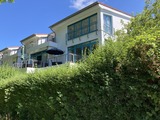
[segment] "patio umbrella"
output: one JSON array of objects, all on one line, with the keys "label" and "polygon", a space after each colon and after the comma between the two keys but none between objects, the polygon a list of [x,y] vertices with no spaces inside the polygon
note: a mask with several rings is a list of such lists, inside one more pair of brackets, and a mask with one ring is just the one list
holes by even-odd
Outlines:
[{"label": "patio umbrella", "polygon": [[54,55],[60,55],[64,53],[65,52],[57,48],[53,48],[48,50],[47,49],[46,53]]}]

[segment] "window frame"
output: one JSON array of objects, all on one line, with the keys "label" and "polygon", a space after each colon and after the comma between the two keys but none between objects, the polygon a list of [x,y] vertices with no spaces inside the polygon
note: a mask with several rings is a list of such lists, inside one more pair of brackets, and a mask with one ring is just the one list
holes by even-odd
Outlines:
[{"label": "window frame", "polygon": [[[68,41],[81,36],[88,34],[92,32],[98,31],[97,30],[98,18],[96,17],[98,17],[97,13],[96,13],[92,15],[76,22],[70,25],[69,24],[67,28],[67,32],[68,38],[67,39]],[[93,16],[94,18],[94,15],[96,19],[95,22],[91,23],[93,22],[90,21]],[[90,25],[95,25],[96,27],[96,28],[92,30],[91,29],[92,26]],[[76,29],[76,25],[79,24],[80,24],[80,28],[78,29]],[[83,26],[83,23],[86,19],[87,23],[86,21],[87,24]],[[72,31],[68,29],[71,27],[73,27],[73,30]],[[79,32],[78,33],[78,34],[75,33]]]},{"label": "window frame", "polygon": [[[113,35],[113,19],[112,15],[104,14],[103,15],[103,31],[109,35]],[[109,25],[105,25],[105,16],[110,18],[110,27]],[[106,31],[106,26],[108,29],[108,31]]]},{"label": "window frame", "polygon": [[[94,47],[94,45],[97,46],[99,45],[99,43],[98,39],[94,39],[94,40],[86,42],[71,46],[67,48],[68,50],[68,56],[70,53],[75,55],[77,57],[73,60],[76,61],[77,61],[81,59],[85,56],[87,56],[94,51],[93,45]],[[76,51],[78,47],[78,50],[80,47],[81,51],[81,55],[79,55],[77,56],[76,52],[78,51]],[[85,48],[88,48],[87,53],[85,52]]]}]

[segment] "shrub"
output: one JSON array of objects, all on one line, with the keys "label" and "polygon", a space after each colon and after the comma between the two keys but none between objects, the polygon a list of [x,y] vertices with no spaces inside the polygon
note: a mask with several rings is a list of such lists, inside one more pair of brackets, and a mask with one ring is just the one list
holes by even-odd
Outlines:
[{"label": "shrub", "polygon": [[[74,67],[70,67],[67,65],[51,68],[31,74],[25,75],[27,74],[4,73],[2,75],[4,80],[0,81],[0,115],[15,120],[48,120],[52,119],[57,120],[106,120],[104,119],[113,120],[128,120],[132,119],[137,120],[158,120],[160,116],[160,57],[159,30],[157,30],[157,25],[159,28],[159,14],[154,10],[158,9],[150,9],[152,13],[147,10],[143,14],[132,20],[131,24],[127,27],[128,33],[121,31],[117,35],[116,41],[106,40],[105,46],[101,46],[84,61],[78,64]],[[146,20],[144,19],[146,15],[152,15],[153,11],[156,15],[156,19],[152,17]],[[150,32],[147,28],[150,24],[153,26]],[[158,6],[160,2],[157,1],[153,6]],[[143,26],[139,26],[141,22],[143,22]]]}]

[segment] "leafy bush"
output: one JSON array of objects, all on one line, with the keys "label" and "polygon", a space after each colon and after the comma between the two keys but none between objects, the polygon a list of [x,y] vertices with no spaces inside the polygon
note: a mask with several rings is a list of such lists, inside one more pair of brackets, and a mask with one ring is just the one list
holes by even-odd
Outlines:
[{"label": "leafy bush", "polygon": [[[63,119],[68,120],[112,120],[158,120],[160,116],[160,55],[159,32],[158,28],[160,25],[157,19],[159,19],[159,15],[155,11],[159,9],[151,9],[146,8],[142,15],[136,17],[127,28],[128,32],[119,31],[115,42],[111,40],[107,40],[105,46],[100,47],[84,61],[72,67],[66,65],[59,67],[51,68],[28,75],[20,73],[18,75],[14,73],[7,75],[7,72],[2,74],[4,80],[0,80],[0,114],[1,116],[15,120],[52,120],[50,119],[59,120]],[[155,18],[148,18],[146,22],[144,17],[152,15],[153,11],[155,14]],[[160,6],[158,0],[152,6]],[[152,26],[151,32],[147,29],[151,24]],[[154,23],[156,20],[157,24]],[[141,27],[141,22],[143,23]]]},{"label": "leafy bush", "polygon": [[11,67],[7,65],[2,65],[4,66],[0,66],[0,82],[2,79],[6,79],[14,76],[20,71],[18,69]]},{"label": "leafy bush", "polygon": [[9,66],[7,65],[2,65],[4,66],[0,66],[0,97],[1,95],[0,100],[0,114],[4,114],[5,113],[6,103],[5,105],[6,95],[4,94],[7,94],[7,89],[3,89],[2,87],[6,85],[9,87],[11,86],[9,85],[8,82],[13,80],[13,77],[15,82],[17,80],[14,78],[19,77],[23,75],[24,75],[24,73],[17,69]]},{"label": "leafy bush", "polygon": [[[4,100],[4,107],[1,107],[1,114],[4,115],[9,114],[12,119],[29,120],[37,120],[41,119],[46,120],[52,119],[59,120],[64,119],[68,120],[77,119],[77,120],[88,119],[96,120],[111,119],[119,120],[120,119],[152,119],[156,120],[160,117],[159,110],[160,101],[159,92],[159,86],[160,84],[157,75],[153,76],[152,72],[147,72],[147,70],[154,71],[144,63],[142,63],[141,59],[137,59],[137,52],[141,51],[144,54],[141,55],[145,55],[149,49],[141,50],[143,49],[133,49],[138,47],[137,46],[130,49],[128,51],[122,47],[124,42],[119,41],[115,42],[108,40],[105,46],[98,49],[92,54],[84,62],[77,65],[71,68],[66,65],[61,67],[54,68],[50,68],[43,71],[40,71],[34,74],[23,75],[18,77],[9,78],[3,86],[1,84],[1,88],[4,92],[1,96]],[[149,58],[152,60],[153,58],[147,56],[146,60],[150,61]],[[145,58],[145,57],[139,55],[139,58]],[[142,47],[143,45],[139,46]]]}]

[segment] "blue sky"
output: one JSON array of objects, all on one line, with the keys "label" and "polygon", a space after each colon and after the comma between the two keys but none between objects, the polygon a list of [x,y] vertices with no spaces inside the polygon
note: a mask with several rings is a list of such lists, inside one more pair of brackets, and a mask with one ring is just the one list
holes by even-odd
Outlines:
[{"label": "blue sky", "polygon": [[[58,21],[69,15],[86,6],[96,1],[97,0],[15,0],[15,2],[13,3],[6,3],[0,4],[0,50],[6,47],[17,46],[21,46],[21,45],[20,41],[34,33],[51,33],[51,31],[48,27]],[[144,0],[99,0],[99,1],[108,5],[114,8],[121,10],[130,14],[134,13],[135,14],[142,12],[144,5]]]}]

